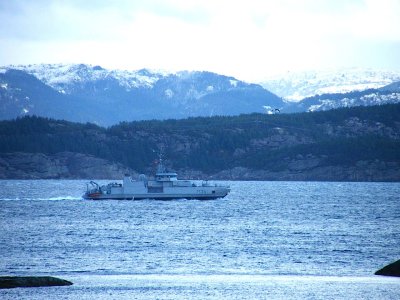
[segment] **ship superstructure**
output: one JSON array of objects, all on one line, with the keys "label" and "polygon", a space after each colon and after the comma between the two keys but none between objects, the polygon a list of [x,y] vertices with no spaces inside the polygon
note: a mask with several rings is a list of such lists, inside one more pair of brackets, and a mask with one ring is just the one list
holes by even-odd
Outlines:
[{"label": "ship superstructure", "polygon": [[128,174],[124,176],[123,183],[111,183],[101,186],[92,180],[88,185],[86,193],[82,196],[86,199],[99,200],[105,199],[126,200],[154,199],[159,200],[184,199],[215,199],[225,197],[230,191],[230,187],[216,184],[205,181],[198,182],[190,180],[178,180],[176,172],[169,172],[164,168],[161,158],[154,179],[150,180],[144,175],[140,175],[137,180],[133,180]]}]

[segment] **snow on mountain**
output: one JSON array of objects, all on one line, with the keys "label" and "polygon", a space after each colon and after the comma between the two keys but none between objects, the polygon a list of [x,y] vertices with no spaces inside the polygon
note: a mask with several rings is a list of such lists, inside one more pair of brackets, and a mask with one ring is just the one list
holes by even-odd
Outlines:
[{"label": "snow on mountain", "polygon": [[[8,69],[15,69],[23,71],[34,76],[46,84],[63,94],[74,94],[78,93],[82,90],[97,90],[101,88],[106,91],[111,88],[115,88],[115,84],[122,88],[129,93],[132,89],[147,88],[154,88],[156,84],[166,87],[163,93],[167,98],[178,97],[180,101],[187,99],[198,99],[206,95],[223,90],[239,88],[251,85],[229,77],[223,76],[209,72],[191,71],[181,71],[175,73],[164,71],[144,69],[138,70],[109,70],[98,66],[94,66],[83,64],[37,64],[35,65],[13,65],[5,67],[0,67],[0,72],[4,72]],[[106,83],[100,87],[99,82]]]},{"label": "snow on mountain", "polygon": [[[204,71],[182,71],[175,73],[155,71],[144,69],[135,71],[123,70],[108,70],[99,66],[54,64],[42,64],[36,65],[0,67],[0,99],[2,103],[0,107],[0,119],[8,119],[29,113],[36,115],[75,121],[92,122],[105,125],[111,125],[122,121],[175,118],[185,118],[195,116],[226,115],[235,115],[244,113],[263,112],[266,105],[273,107],[280,107],[284,105],[282,99],[266,90],[260,85],[248,83],[226,76]],[[91,112],[96,106],[96,114]]]},{"label": "snow on mountain", "polygon": [[99,66],[94,66],[82,64],[37,64],[33,65],[13,65],[1,68],[0,72],[4,72],[8,69],[15,69],[27,72],[58,91],[62,93],[70,93],[69,87],[89,82],[94,82],[100,80],[116,80],[120,86],[128,90],[139,87],[146,87],[150,88],[161,78],[169,75],[169,73],[163,72],[154,72],[144,69],[134,71],[126,70],[111,70],[105,69]]},{"label": "snow on mountain", "polygon": [[400,102],[400,93],[395,92],[386,94],[382,94],[378,92],[372,92],[372,93],[364,95],[360,97],[353,97],[355,98],[348,97],[338,100],[333,100],[328,98],[320,100],[320,103],[309,106],[308,111],[324,111],[343,107],[364,106],[381,105],[385,104],[398,103]]},{"label": "snow on mountain", "polygon": [[290,72],[277,76],[271,77],[265,80],[260,84],[265,88],[289,101],[297,102],[304,98],[328,93],[344,93],[354,91],[361,91],[363,90],[382,87],[396,81],[400,81],[400,71],[396,72],[392,71],[382,71],[369,69],[351,68],[343,69],[319,71],[297,72]]}]

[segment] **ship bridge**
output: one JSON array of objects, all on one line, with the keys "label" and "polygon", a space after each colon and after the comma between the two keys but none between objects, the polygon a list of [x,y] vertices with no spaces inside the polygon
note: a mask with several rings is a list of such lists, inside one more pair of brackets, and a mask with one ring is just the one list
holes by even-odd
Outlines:
[{"label": "ship bridge", "polygon": [[156,173],[156,178],[154,178],[158,181],[177,181],[177,173],[171,172],[165,172],[161,173]]}]

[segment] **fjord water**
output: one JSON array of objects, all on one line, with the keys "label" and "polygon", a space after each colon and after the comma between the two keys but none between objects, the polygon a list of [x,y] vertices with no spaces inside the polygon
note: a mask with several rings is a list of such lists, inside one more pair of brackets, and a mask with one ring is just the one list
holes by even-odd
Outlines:
[{"label": "fjord water", "polygon": [[137,201],[88,201],[81,198],[85,188],[85,180],[32,180],[24,181],[2,180],[0,184],[0,275],[44,275],[57,276],[74,282],[74,286],[25,289],[0,290],[0,299],[264,299],[400,299],[400,279],[372,275],[376,270],[391,262],[400,258],[400,183],[271,182],[228,182],[233,190],[226,198],[210,201],[184,200],[162,201],[145,200]]}]

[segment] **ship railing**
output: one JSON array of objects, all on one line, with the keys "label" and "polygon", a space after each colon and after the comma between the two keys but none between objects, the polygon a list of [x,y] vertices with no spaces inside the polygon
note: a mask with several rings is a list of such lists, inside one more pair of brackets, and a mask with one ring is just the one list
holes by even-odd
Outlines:
[{"label": "ship railing", "polygon": [[86,184],[87,188],[87,192],[88,194],[97,192],[101,192],[99,191],[101,190],[99,185],[95,182],[94,181],[90,181],[90,182]]}]

